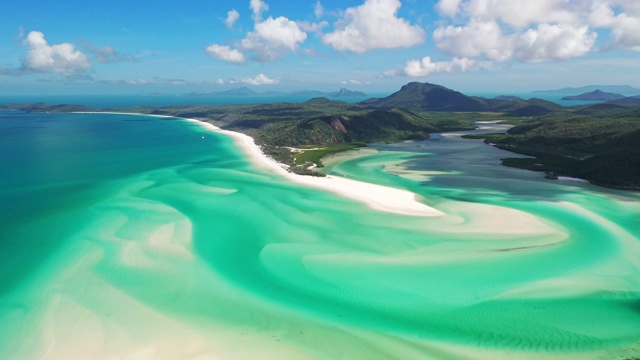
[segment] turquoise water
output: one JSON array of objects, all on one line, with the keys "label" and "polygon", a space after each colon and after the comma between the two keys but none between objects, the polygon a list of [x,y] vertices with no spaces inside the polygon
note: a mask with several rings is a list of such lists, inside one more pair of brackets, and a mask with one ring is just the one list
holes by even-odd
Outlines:
[{"label": "turquoise water", "polygon": [[228,138],[182,120],[125,115],[1,113],[0,118],[0,157],[5,175],[0,178],[0,315],[0,358],[39,359],[165,358],[170,359],[246,358],[445,359],[497,359],[501,358],[606,359],[640,355],[640,196],[636,193],[608,190],[581,183],[545,181],[540,174],[498,166],[504,152],[475,141],[461,139],[455,134],[436,135],[428,141],[374,146],[366,152],[327,162],[330,173],[410,190],[447,215],[430,219],[384,213],[324,191],[297,186],[253,166]]}]

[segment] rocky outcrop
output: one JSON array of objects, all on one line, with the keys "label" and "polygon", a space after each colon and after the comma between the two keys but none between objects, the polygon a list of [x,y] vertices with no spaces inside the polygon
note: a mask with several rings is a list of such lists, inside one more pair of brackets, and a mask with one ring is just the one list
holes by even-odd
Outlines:
[{"label": "rocky outcrop", "polygon": [[330,118],[330,125],[333,130],[337,130],[345,134],[347,133],[347,130],[342,123],[338,117],[336,117],[334,116]]}]

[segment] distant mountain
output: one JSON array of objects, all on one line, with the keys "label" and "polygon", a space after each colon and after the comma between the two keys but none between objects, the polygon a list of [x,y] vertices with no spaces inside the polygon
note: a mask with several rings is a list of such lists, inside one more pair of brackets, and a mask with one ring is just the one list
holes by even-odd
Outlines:
[{"label": "distant mountain", "polygon": [[222,91],[202,93],[196,93],[194,92],[182,95],[185,96],[195,97],[218,96],[285,96],[308,97],[312,98],[315,97],[367,97],[367,94],[357,91],[352,91],[344,88],[335,92],[325,92],[314,90],[301,90],[289,92],[271,91],[257,92],[247,87],[238,88]]},{"label": "distant mountain", "polygon": [[266,91],[262,93],[259,95],[268,96],[278,96],[287,95],[286,93],[279,91]]},{"label": "distant mountain", "polygon": [[625,105],[640,105],[640,96],[634,96],[632,97],[628,97],[620,99],[613,100],[607,101],[607,103]]},{"label": "distant mountain", "polygon": [[575,114],[584,115],[595,117],[611,117],[622,116],[628,114],[632,114],[633,109],[621,105],[606,103],[599,103],[594,105],[589,106],[575,112]]},{"label": "distant mountain", "polygon": [[315,90],[301,90],[297,91],[290,92],[286,95],[295,96],[316,97],[323,97],[328,96],[328,93]]},{"label": "distant mountain", "polygon": [[356,91],[352,91],[345,88],[343,88],[337,92],[330,93],[329,96],[332,97],[367,97],[368,95],[362,92]]},{"label": "distant mountain", "polygon": [[382,108],[398,108],[416,111],[483,111],[488,109],[488,105],[478,99],[467,96],[461,93],[447,88],[443,86],[426,83],[412,82],[404,86],[398,91],[385,98],[378,98],[366,100],[357,104],[365,107]]},{"label": "distant mountain", "polygon": [[374,98],[357,103],[358,106],[366,108],[397,108],[415,111],[454,111],[458,112],[477,111],[489,111],[504,112],[514,116],[537,116],[564,109],[561,105],[550,101],[534,98],[527,100],[515,97],[497,98],[489,99],[481,97],[468,96],[440,85],[425,83],[412,82],[404,86],[397,92],[385,98]]},{"label": "distant mountain", "polygon": [[540,116],[547,115],[553,111],[543,106],[537,105],[529,105],[509,112],[505,115],[512,116],[518,116],[520,117],[525,116],[529,117],[534,116]]},{"label": "distant mountain", "polygon": [[567,96],[560,99],[563,100],[568,100],[589,101],[604,101],[615,100],[625,98],[625,96],[620,94],[605,92],[598,89],[592,92],[589,92],[574,96]]},{"label": "distant mountain", "polygon": [[494,99],[501,100],[517,100],[521,99],[520,97],[508,95],[502,95],[494,97]]},{"label": "distant mountain", "polygon": [[640,95],[640,89],[632,87],[628,85],[590,85],[576,88],[570,87],[553,90],[542,90],[532,91],[532,93],[546,94],[551,95],[581,94],[598,90],[619,94],[630,95]]},{"label": "distant mountain", "polygon": [[228,96],[254,96],[259,95],[258,93],[251,89],[246,87],[240,87],[242,88],[233,89],[220,92],[214,93],[215,95]]}]

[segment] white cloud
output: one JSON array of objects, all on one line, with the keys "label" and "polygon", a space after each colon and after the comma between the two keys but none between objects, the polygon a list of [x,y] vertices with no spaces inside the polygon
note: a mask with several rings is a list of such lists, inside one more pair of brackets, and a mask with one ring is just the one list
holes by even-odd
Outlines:
[{"label": "white cloud", "polygon": [[216,44],[213,44],[206,48],[206,52],[210,54],[216,58],[230,62],[237,63],[242,63],[246,61],[246,59],[243,53],[235,49],[232,49],[228,46],[224,46]]},{"label": "white cloud", "polygon": [[459,27],[450,26],[442,27],[435,30],[433,36],[436,46],[444,52],[450,55],[458,57],[472,57],[485,56],[489,59],[495,61],[504,61],[511,58],[513,53],[514,39],[504,35],[499,25],[494,22],[486,22],[472,21],[465,26]]},{"label": "white cloud", "polygon": [[515,50],[516,56],[519,60],[535,62],[558,59],[562,60],[585,55],[591,50],[595,43],[597,34],[590,32],[587,26],[575,27],[568,25],[557,25],[541,24],[535,29],[530,29],[520,36]]},{"label": "white cloud", "polygon": [[237,43],[235,49],[230,47],[217,44],[213,44],[207,47],[206,51],[218,59],[236,63],[241,63],[246,61],[247,55],[252,55],[251,58],[256,61],[265,62],[272,62],[280,59],[290,52],[296,52],[301,44],[307,39],[307,34],[300,26],[305,26],[316,31],[320,31],[324,24],[310,24],[304,23],[300,25],[282,16],[276,18],[270,17],[262,21],[262,13],[268,10],[269,6],[261,0],[250,0],[250,7],[253,11],[254,27],[253,31],[247,33],[245,37]]},{"label": "white cloud", "polygon": [[[599,28],[607,28],[611,30],[613,47],[630,49],[640,51],[640,2],[633,0],[596,0],[591,8],[591,12],[589,15],[589,24],[594,27]],[[617,15],[614,9],[618,9]]]},{"label": "white cloud", "polygon": [[231,29],[239,18],[240,16],[238,12],[234,9],[228,11],[226,20],[225,21],[226,26]]},{"label": "white cloud", "polygon": [[30,48],[26,57],[23,61],[23,70],[28,71],[56,73],[69,76],[79,74],[91,68],[91,64],[87,56],[79,50],[76,50],[74,45],[70,43],[64,43],[53,45],[49,45],[45,39],[43,33],[38,31],[31,31],[27,36],[23,43]]},{"label": "white cloud", "polygon": [[257,22],[259,22],[262,18],[262,12],[266,11],[270,8],[269,7],[264,1],[260,0],[250,0],[250,8],[252,9],[253,13],[252,18]]},{"label": "white cloud", "polygon": [[319,0],[318,0],[315,5],[314,8],[314,15],[318,18],[322,17],[324,14],[324,8]]},{"label": "white cloud", "polygon": [[329,25],[327,21],[322,21],[318,23],[313,23],[306,21],[298,21],[300,22],[296,22],[300,29],[305,32],[312,32],[320,34],[322,29]]},{"label": "white cloud", "polygon": [[307,38],[307,34],[294,22],[282,16],[275,19],[271,17],[262,22],[256,23],[253,32],[248,33],[246,37],[240,42],[240,49],[247,51],[252,51],[256,53],[253,58],[258,61],[274,61],[280,59],[288,52],[295,52],[299,48],[299,44],[303,43]]},{"label": "white cloud", "polygon": [[436,7],[441,14],[451,17],[453,17],[457,14],[460,4],[461,0],[440,0],[436,5]]},{"label": "white cloud", "polygon": [[401,5],[400,0],[366,0],[361,6],[346,9],[343,17],[335,24],[336,30],[322,37],[323,42],[337,50],[354,52],[360,54],[375,49],[383,48],[387,49],[394,48],[409,47],[421,43],[425,40],[425,33],[420,26],[412,25],[405,19],[397,17],[397,13]]},{"label": "white cloud", "polygon": [[[453,57],[481,58],[500,62],[515,59],[520,61],[533,62],[568,59],[583,56],[596,49],[597,28],[609,29],[616,47],[640,50],[640,3],[636,0],[518,0],[439,0],[436,6],[442,15],[447,16],[433,34],[434,41],[437,48]],[[636,16],[629,16],[633,12]]]},{"label": "white cloud", "polygon": [[579,9],[582,1],[552,0],[466,0],[458,8],[466,15],[473,18],[484,20],[498,20],[503,23],[514,27],[521,28],[527,27],[533,24],[544,23],[574,23],[580,20]]},{"label": "white cloud", "polygon": [[382,71],[382,73],[376,77],[383,78],[392,78],[398,75],[398,71],[394,69],[391,69],[389,70]]},{"label": "white cloud", "polygon": [[441,62],[433,62],[428,55],[421,60],[412,60],[408,62],[403,72],[404,75],[415,77],[425,77],[432,73],[436,73],[445,72],[449,73],[454,72],[465,72],[474,68],[478,65],[475,60],[466,58],[455,58],[451,61]]},{"label": "white cloud", "polygon": [[214,82],[219,85],[224,85],[225,83],[224,79],[218,78],[220,79],[218,79]]},{"label": "white cloud", "polygon": [[277,79],[272,79],[261,73],[262,74],[260,74],[253,78],[247,78],[228,81],[233,84],[238,83],[242,83],[246,84],[259,86],[260,85],[267,85],[278,84],[280,81]]}]

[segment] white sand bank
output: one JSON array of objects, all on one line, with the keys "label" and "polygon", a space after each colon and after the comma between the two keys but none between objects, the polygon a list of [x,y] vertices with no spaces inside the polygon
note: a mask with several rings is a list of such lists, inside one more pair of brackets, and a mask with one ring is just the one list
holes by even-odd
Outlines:
[{"label": "white sand bank", "polygon": [[[373,209],[393,213],[415,216],[443,216],[443,213],[418,201],[414,193],[404,190],[333,176],[320,177],[304,176],[288,172],[283,165],[266,156],[252,138],[244,134],[221,129],[209,123],[195,119],[181,118],[188,121],[196,123],[209,130],[230,136],[253,163],[261,168],[280,175],[295,183],[329,191],[344,197],[361,202]],[[139,115],[169,118],[180,118],[171,116],[113,112],[81,112],[83,113]]]},{"label": "white sand bank", "polygon": [[566,181],[571,181],[578,182],[587,183],[590,181],[583,179],[578,178],[563,176],[559,176],[557,180]]}]

